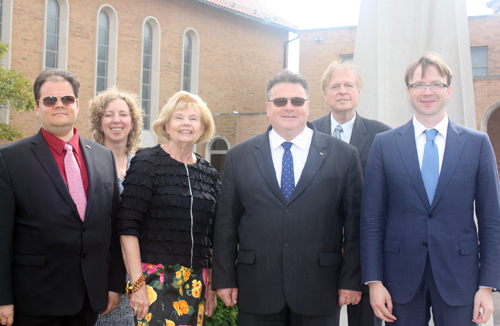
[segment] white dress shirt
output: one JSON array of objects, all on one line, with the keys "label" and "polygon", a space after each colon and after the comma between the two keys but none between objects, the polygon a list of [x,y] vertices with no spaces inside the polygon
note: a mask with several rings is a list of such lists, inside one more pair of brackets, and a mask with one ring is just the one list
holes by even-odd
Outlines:
[{"label": "white dress shirt", "polygon": [[[308,156],[310,145],[312,140],[313,130],[307,127],[300,134],[290,141],[294,144],[290,148],[293,157],[294,177],[295,185],[297,185],[306,162]],[[272,158],[277,180],[280,187],[281,187],[282,161],[284,150],[282,143],[288,141],[278,135],[274,129],[270,129],[269,136]]]},{"label": "white dress shirt", "polygon": [[427,128],[418,121],[414,115],[413,121],[417,151],[420,169],[422,168],[422,164],[424,152],[426,141],[426,137],[425,130],[434,129],[438,130],[435,140],[438,149],[439,159],[439,172],[441,172],[441,168],[445,151],[447,131],[449,120],[447,113],[444,118],[435,126],[432,128]]},{"label": "white dress shirt", "polygon": [[331,117],[331,130],[332,136],[333,136],[335,132],[335,128],[339,125],[341,126],[343,130],[340,134],[340,139],[347,143],[350,143],[351,135],[352,135],[353,127],[356,117],[356,111],[353,116],[350,120],[343,124],[339,124],[334,118],[332,113],[330,113]]}]

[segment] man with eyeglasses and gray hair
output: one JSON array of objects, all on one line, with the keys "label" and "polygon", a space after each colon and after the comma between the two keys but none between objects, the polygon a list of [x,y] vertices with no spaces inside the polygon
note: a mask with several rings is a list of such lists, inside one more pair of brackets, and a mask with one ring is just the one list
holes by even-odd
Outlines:
[{"label": "man with eyeglasses and gray hair", "polygon": [[241,326],[268,325],[339,325],[340,305],[353,303],[360,295],[361,287],[359,247],[359,211],[362,182],[362,171],[357,149],[340,140],[320,132],[307,120],[309,113],[309,88],[304,76],[284,69],[269,80],[266,90],[266,106],[271,125],[265,132],[232,147],[227,154],[215,225],[212,285],[228,307],[238,303],[239,321]]},{"label": "man with eyeglasses and gray hair", "polygon": [[78,94],[80,83],[75,75],[64,70],[53,69],[43,71],[34,82],[35,110],[42,129],[35,135],[0,147],[0,324],[21,326],[52,325],[94,325],[99,311],[108,312],[115,308],[124,289],[125,272],[118,240],[113,231],[114,219],[119,199],[119,189],[113,153],[107,148],[78,136],[78,130],[74,127],[79,109]]},{"label": "man with eyeglasses and gray hair", "polygon": [[474,325],[487,322],[493,311],[492,290],[500,288],[500,187],[495,154],[487,135],[458,125],[448,118],[445,106],[451,95],[452,71],[437,54],[427,53],[408,66],[405,77],[408,97],[414,110],[414,117],[407,124],[376,136],[369,155],[364,182],[361,216],[361,251],[362,279],[370,288],[371,305],[379,318],[395,325],[427,325],[430,320],[431,310],[435,325],[454,326]]}]

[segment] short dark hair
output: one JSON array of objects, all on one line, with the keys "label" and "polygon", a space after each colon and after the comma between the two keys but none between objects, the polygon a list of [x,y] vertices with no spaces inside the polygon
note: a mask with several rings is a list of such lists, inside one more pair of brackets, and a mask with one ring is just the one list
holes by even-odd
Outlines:
[{"label": "short dark hair", "polygon": [[302,85],[306,93],[306,96],[309,97],[309,88],[308,83],[304,76],[300,74],[287,69],[285,69],[280,72],[272,77],[269,81],[266,87],[266,101],[270,101],[270,92],[274,85],[281,83],[295,84],[298,83]]},{"label": "short dark hair", "polygon": [[33,89],[35,101],[38,103],[40,95],[40,90],[42,85],[47,81],[66,81],[70,83],[73,89],[74,95],[78,100],[78,94],[80,83],[76,75],[68,71],[60,69],[47,69],[40,73],[34,83]]}]

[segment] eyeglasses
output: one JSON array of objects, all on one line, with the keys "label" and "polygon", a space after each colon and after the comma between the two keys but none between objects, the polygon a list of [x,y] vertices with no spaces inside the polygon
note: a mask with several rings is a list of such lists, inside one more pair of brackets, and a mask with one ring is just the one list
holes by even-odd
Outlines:
[{"label": "eyeglasses", "polygon": [[[74,104],[77,100],[74,96],[68,95],[64,95],[66,96],[58,97],[52,96],[48,96],[42,99],[44,106],[50,107],[55,105],[58,99],[60,99],[63,105],[70,105]],[[37,102],[38,105],[39,101],[39,99]]]},{"label": "eyeglasses", "polygon": [[446,88],[450,85],[443,83],[423,84],[418,83],[416,84],[412,84],[408,86],[416,91],[425,91],[426,87],[429,86],[430,90],[433,91],[438,91],[444,88]]},{"label": "eyeglasses", "polygon": [[289,99],[283,97],[281,98],[277,98],[273,100],[269,100],[268,102],[273,102],[276,107],[283,107],[287,105],[288,101],[289,100],[290,100],[291,104],[296,107],[300,107],[304,105],[305,101],[309,100],[307,99],[306,99],[298,97],[294,97],[290,99]]}]

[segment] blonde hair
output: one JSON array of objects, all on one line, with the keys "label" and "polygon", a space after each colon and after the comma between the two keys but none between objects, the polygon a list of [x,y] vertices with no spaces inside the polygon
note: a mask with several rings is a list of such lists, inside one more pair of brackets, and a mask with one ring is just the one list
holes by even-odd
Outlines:
[{"label": "blonde hair", "polygon": [[165,126],[170,120],[173,113],[178,110],[184,110],[192,106],[200,115],[202,124],[205,130],[198,140],[197,143],[207,142],[215,133],[215,124],[211,113],[205,102],[198,96],[185,91],[179,91],[171,97],[162,109],[158,119],[153,122],[153,130],[158,136],[166,140],[170,141],[170,135],[165,130]]},{"label": "blonde hair", "polygon": [[354,73],[355,77],[355,82],[359,89],[362,89],[363,81],[361,76],[356,69],[358,66],[354,65],[352,61],[341,62],[341,60],[336,60],[331,63],[323,74],[321,84],[322,89],[324,94],[326,94],[326,90],[333,74],[334,70],[339,69],[350,70]]},{"label": "blonde hair", "polygon": [[451,85],[452,73],[451,69],[449,67],[437,53],[430,52],[425,54],[408,66],[405,75],[405,82],[407,87],[409,87],[410,78],[412,78],[414,74],[416,69],[420,66],[422,67],[422,73],[421,77],[424,78],[428,69],[428,67],[432,65],[436,67],[439,72],[441,76],[446,77],[448,85]]},{"label": "blonde hair", "polygon": [[90,121],[90,129],[94,141],[103,145],[105,137],[101,127],[102,118],[109,104],[116,99],[120,99],[124,101],[129,108],[132,122],[131,130],[128,135],[125,150],[126,154],[135,153],[141,141],[141,137],[140,136],[143,125],[142,120],[142,112],[139,104],[139,100],[137,95],[119,91],[115,86],[100,93],[93,99],[89,101]]}]

